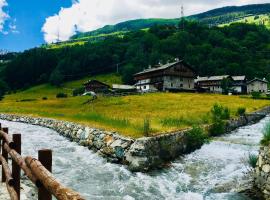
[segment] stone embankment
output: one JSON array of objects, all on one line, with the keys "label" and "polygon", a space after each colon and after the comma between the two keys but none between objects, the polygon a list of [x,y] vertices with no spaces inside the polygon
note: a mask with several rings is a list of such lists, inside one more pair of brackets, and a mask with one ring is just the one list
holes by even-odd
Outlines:
[{"label": "stone embankment", "polygon": [[[127,165],[131,171],[146,171],[160,166],[166,162],[174,159],[180,155],[186,153],[188,148],[186,144],[187,139],[186,134],[189,130],[180,131],[155,137],[140,138],[136,140],[123,137],[115,132],[110,132],[84,126],[70,122],[61,121],[52,119],[42,118],[36,118],[6,114],[0,114],[0,119],[17,122],[19,122],[46,127],[54,130],[73,141],[74,141],[98,153],[104,157],[110,162],[123,164]],[[228,121],[226,125],[226,132],[229,132],[238,128],[252,123],[256,123],[270,113],[270,107],[261,110],[233,120]]]},{"label": "stone embankment", "polygon": [[254,184],[255,182],[255,187],[259,189],[262,193],[265,199],[270,199],[270,146],[264,146],[266,147],[261,147],[260,150],[257,165],[255,169],[255,179]]}]

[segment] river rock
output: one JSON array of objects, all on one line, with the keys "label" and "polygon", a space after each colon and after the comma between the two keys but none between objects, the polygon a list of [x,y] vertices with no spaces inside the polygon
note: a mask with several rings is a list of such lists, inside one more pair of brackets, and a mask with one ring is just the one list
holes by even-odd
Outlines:
[{"label": "river rock", "polygon": [[263,165],[262,170],[264,171],[262,172],[269,173],[270,171],[270,165],[266,164],[268,165]]}]

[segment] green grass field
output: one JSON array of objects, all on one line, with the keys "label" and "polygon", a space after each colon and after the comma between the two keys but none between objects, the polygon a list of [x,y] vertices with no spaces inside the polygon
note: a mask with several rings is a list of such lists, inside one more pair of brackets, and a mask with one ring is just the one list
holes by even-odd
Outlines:
[{"label": "green grass field", "polygon": [[[71,41],[57,43],[53,44],[48,44],[43,46],[44,48],[49,49],[56,49],[61,48],[70,47],[78,45],[83,45],[89,42],[101,39],[108,37],[113,36],[121,38],[123,38],[125,33],[128,33],[124,31],[118,31],[120,32],[115,32],[107,34],[101,34],[93,36],[88,36],[75,39],[69,40]],[[147,30],[146,28],[145,30]]]},{"label": "green grass field", "polygon": [[[79,87],[89,78],[71,82],[65,84],[60,89],[49,85],[42,85],[14,94],[7,95],[0,103],[0,112],[27,115],[38,117],[46,117],[76,122],[94,127],[100,128],[111,131],[117,131],[121,134],[136,138],[143,136],[143,123],[146,118],[150,120],[151,130],[152,134],[163,134],[171,131],[184,129],[195,124],[206,124],[210,122],[209,112],[214,103],[219,103],[230,108],[233,116],[235,116],[236,111],[239,107],[243,107],[247,108],[247,112],[251,112],[263,107],[270,105],[270,102],[266,100],[255,100],[248,98],[243,98],[236,96],[228,96],[209,94],[199,94],[181,93],[177,94],[167,93],[159,93],[129,96],[123,97],[100,97],[92,103],[83,105],[90,97],[71,97],[72,89]],[[95,77],[97,79],[105,82],[109,84],[116,83],[121,83],[121,77],[114,75],[108,75]],[[54,96],[59,92],[64,92],[70,96],[65,99],[58,99]],[[47,97],[47,100],[42,100],[43,97]]]}]

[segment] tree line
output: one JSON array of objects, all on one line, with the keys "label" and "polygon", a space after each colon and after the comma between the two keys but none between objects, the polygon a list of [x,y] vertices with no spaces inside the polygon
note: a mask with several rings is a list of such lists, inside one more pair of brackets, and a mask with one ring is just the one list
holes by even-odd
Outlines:
[{"label": "tree line", "polygon": [[65,81],[77,79],[85,76],[92,75],[115,72],[118,66],[119,72],[122,76],[125,83],[129,84],[133,84],[133,74],[146,68],[150,65],[155,65],[159,63],[166,63],[177,58],[183,59],[194,67],[199,76],[207,76],[224,74],[233,75],[245,75],[249,78],[257,77],[270,79],[270,31],[263,26],[259,26],[248,24],[234,24],[224,27],[208,27],[196,22],[192,22],[182,21],[179,27],[170,25],[154,26],[147,31],[133,31],[126,34],[122,37],[109,37],[104,40],[79,46],[67,47],[59,49],[54,49],[36,48],[27,50],[13,58],[11,62],[5,64],[0,73],[1,84],[5,84],[5,88],[12,90],[27,88],[35,85],[49,82],[54,85],[60,85]]}]

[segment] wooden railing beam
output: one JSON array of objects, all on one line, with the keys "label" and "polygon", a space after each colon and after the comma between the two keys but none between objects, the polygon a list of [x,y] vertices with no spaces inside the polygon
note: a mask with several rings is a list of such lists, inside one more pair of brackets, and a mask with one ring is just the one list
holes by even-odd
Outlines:
[{"label": "wooden railing beam", "polygon": [[[6,142],[4,137],[2,137],[2,155],[3,157],[6,161],[8,164],[8,154],[6,150],[4,148],[5,142]],[[6,182],[6,178],[3,166],[2,164],[2,182]],[[2,128],[2,131],[6,133],[7,135],[8,133],[8,128]]]},{"label": "wooden railing beam", "polygon": [[42,186],[42,183],[35,177],[31,171],[27,166],[24,160],[21,156],[22,155],[18,154],[15,150],[8,148],[10,147],[6,144],[5,143],[4,147],[7,152],[8,152],[12,159],[13,160],[17,163],[24,172],[27,177],[35,184],[38,188]]},{"label": "wooden railing beam", "polygon": [[27,165],[31,170],[36,177],[41,181],[45,188],[59,200],[84,200],[84,198],[80,196],[80,194],[72,190],[61,185],[56,179],[38,160],[28,156],[28,157],[25,158],[25,161]]},{"label": "wooden railing beam", "polygon": [[0,133],[1,137],[5,140],[5,144],[6,142],[10,148],[14,148],[15,146],[14,141],[12,141],[9,137],[9,135],[5,132],[0,130]]},{"label": "wooden railing beam", "polygon": [[14,186],[14,179],[12,178],[12,174],[10,169],[9,168],[8,164],[2,155],[0,155],[0,161],[4,170],[5,175],[6,179],[6,183],[10,186]]},{"label": "wooden railing beam", "polygon": [[[8,134],[8,128],[1,128],[1,122],[0,125],[0,165],[2,165],[2,182],[6,182],[6,186],[10,196],[11,200],[20,200],[20,186],[21,170],[23,170],[27,177],[39,188],[39,193],[38,200],[51,200],[53,195],[59,200],[84,200],[84,198],[80,196],[80,194],[70,189],[63,186],[55,179],[51,173],[52,169],[52,150],[39,150],[39,161],[31,157],[22,158],[21,153],[21,134],[14,134],[11,141]],[[12,170],[10,170],[8,163],[8,158],[9,154],[12,159]]]}]

